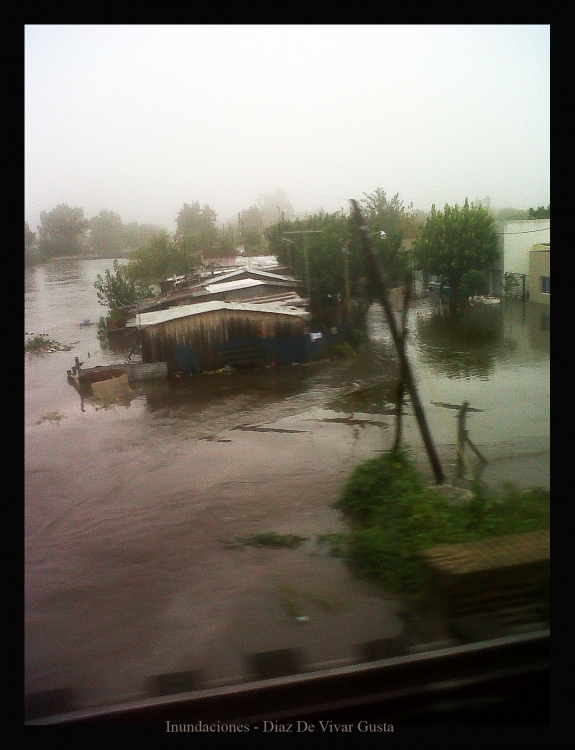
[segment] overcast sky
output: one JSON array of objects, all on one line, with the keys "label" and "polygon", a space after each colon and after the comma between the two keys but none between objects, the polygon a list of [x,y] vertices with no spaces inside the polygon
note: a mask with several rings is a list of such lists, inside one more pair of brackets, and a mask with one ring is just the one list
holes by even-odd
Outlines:
[{"label": "overcast sky", "polygon": [[350,198],[360,199],[378,187],[421,210],[490,197],[492,207],[530,208],[550,204],[550,27],[546,25],[308,25],[30,25],[25,27],[25,219],[35,232],[42,213],[62,204],[82,208],[88,220],[104,209],[119,213],[123,221],[162,225],[173,233],[177,215],[184,203],[208,204],[218,214],[218,223],[237,220],[237,212],[257,204],[264,195],[282,189],[297,213],[348,210]]}]

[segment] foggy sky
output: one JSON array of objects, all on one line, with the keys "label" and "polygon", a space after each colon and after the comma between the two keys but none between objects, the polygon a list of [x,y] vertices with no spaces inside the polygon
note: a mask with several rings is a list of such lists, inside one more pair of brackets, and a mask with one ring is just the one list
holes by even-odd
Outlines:
[{"label": "foggy sky", "polygon": [[421,210],[490,197],[492,207],[530,208],[550,204],[550,27],[546,25],[431,26],[357,25],[308,26],[304,25],[29,25],[25,27],[25,218],[35,232],[42,213],[63,203],[82,208],[88,220],[104,209],[117,212],[125,223],[159,224],[172,232],[183,203],[207,204],[218,213],[218,223],[237,220],[237,213],[257,204],[262,195],[283,189],[296,213],[349,209],[349,198],[359,199],[379,187]]}]

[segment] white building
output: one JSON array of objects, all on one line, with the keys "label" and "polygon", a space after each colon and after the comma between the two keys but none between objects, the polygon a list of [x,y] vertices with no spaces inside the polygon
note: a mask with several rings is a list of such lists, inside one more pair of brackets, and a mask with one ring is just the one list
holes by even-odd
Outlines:
[{"label": "white building", "polygon": [[525,278],[525,289],[528,294],[530,287],[530,252],[535,245],[550,243],[550,219],[536,219],[534,220],[510,221],[495,225],[495,230],[499,239],[500,257],[491,267],[491,292],[498,297],[503,295],[505,280],[505,275],[513,275],[516,281],[522,286]]}]

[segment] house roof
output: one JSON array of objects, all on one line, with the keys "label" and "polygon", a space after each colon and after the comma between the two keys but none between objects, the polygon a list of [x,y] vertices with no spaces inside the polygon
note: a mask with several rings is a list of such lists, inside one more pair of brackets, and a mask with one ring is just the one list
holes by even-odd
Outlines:
[{"label": "house roof", "polygon": [[163,310],[141,313],[136,316],[136,321],[138,328],[147,327],[164,323],[172,320],[204,314],[224,309],[237,312],[252,312],[291,316],[308,319],[310,314],[300,309],[289,307],[284,304],[278,303],[261,304],[220,301],[209,301],[206,302],[174,307]]},{"label": "house roof", "polygon": [[246,279],[241,279],[229,281],[218,282],[204,285],[205,290],[209,293],[215,293],[219,292],[230,291],[264,285],[267,282],[257,279],[252,279],[248,278]]},{"label": "house roof", "polygon": [[206,284],[217,283],[217,284],[230,281],[241,275],[249,274],[253,278],[275,281],[290,282],[294,283],[296,281],[293,277],[272,272],[263,271],[259,269],[254,269],[240,268],[227,272],[225,272],[220,275],[212,276],[204,278],[198,286],[205,286]]}]

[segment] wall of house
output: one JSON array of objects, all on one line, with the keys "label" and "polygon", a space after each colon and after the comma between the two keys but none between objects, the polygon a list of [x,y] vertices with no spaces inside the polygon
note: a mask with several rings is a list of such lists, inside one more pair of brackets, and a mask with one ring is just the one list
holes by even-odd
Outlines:
[{"label": "wall of house", "polygon": [[222,350],[241,345],[259,353],[266,364],[266,358],[273,358],[273,347],[260,343],[273,341],[280,342],[302,336],[306,333],[306,321],[298,316],[252,311],[236,311],[223,309],[197,315],[193,315],[142,328],[142,358],[145,363],[167,361],[172,372],[181,369],[188,371],[215,371],[225,363],[221,355]]},{"label": "wall of house", "polygon": [[498,237],[499,257],[491,266],[489,270],[490,282],[490,292],[497,296],[503,296],[505,274],[517,274],[520,283],[519,275],[526,275],[525,283],[527,293],[530,289],[529,276],[529,254],[534,245],[550,241],[550,219],[539,219],[507,222],[494,226]]},{"label": "wall of house", "polygon": [[539,219],[507,222],[495,226],[499,241],[500,259],[493,264],[491,276],[493,293],[499,296],[503,293],[503,289],[505,274],[526,275],[526,291],[530,292],[529,265],[529,253],[533,246],[545,242],[550,242],[550,219]]},{"label": "wall of house", "polygon": [[550,246],[546,245],[537,245],[529,252],[529,271],[531,283],[530,288],[530,301],[541,304],[550,305],[550,294],[546,293],[541,290],[541,277],[550,278]]}]

